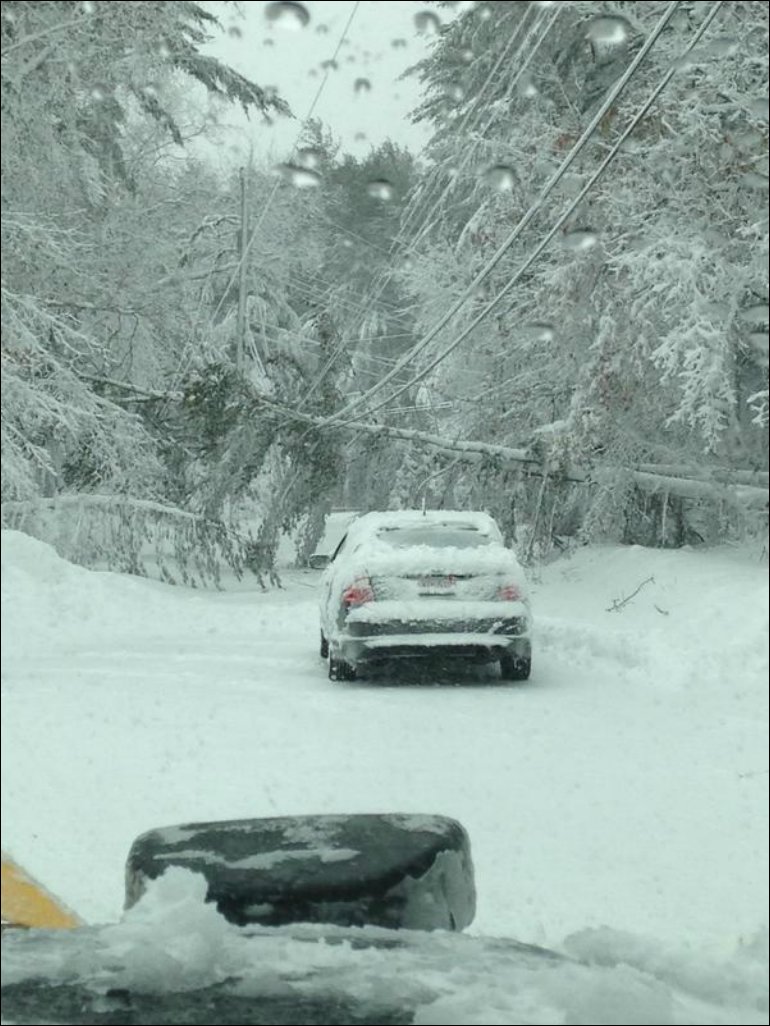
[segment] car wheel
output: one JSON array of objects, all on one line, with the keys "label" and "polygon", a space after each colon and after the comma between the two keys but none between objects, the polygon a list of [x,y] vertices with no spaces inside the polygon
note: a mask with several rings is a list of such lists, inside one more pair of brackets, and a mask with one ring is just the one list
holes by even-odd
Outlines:
[{"label": "car wheel", "polygon": [[500,659],[501,678],[505,680],[521,681],[529,679],[531,671],[531,656],[520,656],[504,654]]},{"label": "car wheel", "polygon": [[335,681],[350,681],[356,679],[356,670],[352,665],[343,660],[330,656],[329,659],[329,679]]},{"label": "car wheel", "polygon": [[319,650],[321,658],[326,659],[329,653],[329,648],[328,641],[321,631],[320,640],[320,648]]}]

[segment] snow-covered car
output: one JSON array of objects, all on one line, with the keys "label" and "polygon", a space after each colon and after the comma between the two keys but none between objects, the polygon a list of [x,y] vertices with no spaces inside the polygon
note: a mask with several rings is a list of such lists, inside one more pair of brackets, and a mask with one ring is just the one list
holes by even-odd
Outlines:
[{"label": "snow-covered car", "polygon": [[530,606],[524,573],[513,552],[505,546],[496,521],[484,512],[440,511],[379,512],[362,515],[351,524],[325,571],[321,583],[321,656],[328,659],[331,680],[354,680],[358,668],[398,657],[444,656],[480,662],[499,662],[503,680],[525,680],[531,671]]}]

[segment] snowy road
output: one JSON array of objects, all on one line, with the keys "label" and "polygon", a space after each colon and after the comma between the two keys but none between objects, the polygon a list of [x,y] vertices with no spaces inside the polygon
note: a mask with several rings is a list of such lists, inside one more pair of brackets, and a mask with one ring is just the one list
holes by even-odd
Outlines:
[{"label": "snowy road", "polygon": [[[502,685],[491,670],[438,676],[433,686],[392,686],[395,681],[333,684],[317,654],[315,575],[287,571],[284,590],[262,593],[245,584],[225,593],[197,592],[71,567],[32,539],[4,533],[3,835],[5,848],[88,921],[116,920],[122,908],[124,859],[134,836],[152,827],[183,821],[308,813],[394,811],[439,813],[459,818],[471,836],[480,897],[474,931],[560,948],[568,935],[599,926],[654,938],[661,951],[696,951],[729,960],[740,946],[767,944],[767,570],[754,553],[728,550],[706,553],[611,548],[584,551],[545,570],[533,593],[537,627],[533,679],[525,685]],[[606,610],[650,575],[655,579],[619,612]]]}]

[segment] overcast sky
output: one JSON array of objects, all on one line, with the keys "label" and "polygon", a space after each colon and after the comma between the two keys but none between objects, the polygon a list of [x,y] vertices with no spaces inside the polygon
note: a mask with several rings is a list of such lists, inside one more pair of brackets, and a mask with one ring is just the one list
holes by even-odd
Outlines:
[{"label": "overcast sky", "polygon": [[[361,0],[337,60],[338,67],[330,71],[314,111],[341,142],[344,150],[361,156],[388,137],[418,153],[427,139],[426,129],[409,122],[408,113],[419,101],[418,85],[412,78],[401,82],[399,76],[427,52],[432,34],[418,31],[414,18],[427,10],[436,16],[440,9],[410,0],[391,2]],[[273,85],[290,105],[297,120],[282,120],[269,128],[256,119],[242,120],[234,109],[227,114],[227,123],[234,125],[224,150],[235,159],[253,144],[255,153],[273,160],[286,159],[325,75],[321,62],[332,59],[350,15],[356,6],[352,0],[312,0],[301,5],[310,16],[304,28],[291,15],[272,20],[267,9],[277,5],[249,0],[238,5],[206,4],[222,21],[223,29],[206,49],[263,87]]]}]

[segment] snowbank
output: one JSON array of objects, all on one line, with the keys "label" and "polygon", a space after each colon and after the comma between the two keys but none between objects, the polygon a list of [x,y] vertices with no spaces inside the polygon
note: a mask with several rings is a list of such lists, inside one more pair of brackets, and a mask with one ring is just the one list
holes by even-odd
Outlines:
[{"label": "snowbank", "polygon": [[[214,1007],[228,991],[247,1001],[258,998],[265,1014],[272,1000],[301,1002],[305,1013],[328,1002],[333,1014],[346,1006],[357,1013],[356,1021],[383,1021],[372,1013],[406,1012],[417,1026],[569,1023],[602,1026],[633,1024],[758,1024],[767,1022],[763,959],[760,950],[744,949],[728,964],[716,964],[699,952],[673,953],[650,941],[619,936],[607,930],[572,938],[570,955],[561,957],[511,942],[439,933],[400,932],[397,946],[388,931],[372,928],[356,930],[328,927],[238,928],[228,925],[205,900],[203,877],[175,867],[150,885],[144,899],[127,913],[120,924],[55,936],[9,938],[4,951],[4,987],[32,980],[44,961],[48,979],[71,987],[78,982],[93,987],[89,1001],[106,1011],[103,995],[111,990],[165,995],[200,990]],[[201,1000],[193,995],[179,1000],[180,1007],[193,1007]],[[337,1022],[353,1020],[325,1017],[306,1021]],[[155,1022],[182,1022],[182,1018],[162,1018]]]}]

